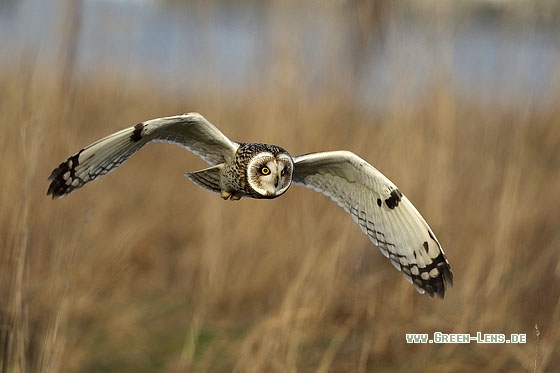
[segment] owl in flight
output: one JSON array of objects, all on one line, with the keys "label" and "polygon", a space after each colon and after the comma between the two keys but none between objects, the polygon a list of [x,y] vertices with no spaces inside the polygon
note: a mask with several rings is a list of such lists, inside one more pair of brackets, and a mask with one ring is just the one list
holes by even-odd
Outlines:
[{"label": "owl in flight", "polygon": [[149,142],[156,141],[176,143],[204,159],[211,167],[184,175],[199,187],[218,193],[223,199],[238,200],[243,197],[270,199],[281,196],[293,184],[311,188],[328,196],[351,215],[353,219],[369,238],[416,289],[419,293],[444,298],[447,284],[453,286],[453,273],[437,238],[419,212],[394,184],[375,168],[352,152],[346,151],[319,152],[293,157],[281,147],[268,144],[233,142],[201,115],[196,112],[146,121],[103,138],[82,149],[55,168],[49,176],[51,182],[47,192],[53,198],[62,197],[116,168]]}]

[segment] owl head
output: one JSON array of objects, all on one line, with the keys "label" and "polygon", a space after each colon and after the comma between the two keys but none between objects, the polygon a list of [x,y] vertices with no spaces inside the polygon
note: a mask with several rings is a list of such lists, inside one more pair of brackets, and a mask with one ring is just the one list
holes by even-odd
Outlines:
[{"label": "owl head", "polygon": [[258,144],[256,151],[250,159],[247,165],[247,181],[252,193],[251,194],[257,198],[274,198],[283,194],[289,187],[292,181],[293,165],[293,161],[290,155],[283,149],[277,146],[262,144]]}]

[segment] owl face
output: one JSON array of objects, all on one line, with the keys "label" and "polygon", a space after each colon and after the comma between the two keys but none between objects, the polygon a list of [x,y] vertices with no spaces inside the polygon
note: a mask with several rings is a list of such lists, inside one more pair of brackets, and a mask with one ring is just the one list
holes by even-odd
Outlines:
[{"label": "owl face", "polygon": [[290,155],[285,152],[281,152],[274,154],[268,151],[263,151],[258,153],[249,161],[247,169],[247,180],[250,187],[262,198],[274,198],[280,196],[289,188],[292,179],[293,165],[293,161]]}]

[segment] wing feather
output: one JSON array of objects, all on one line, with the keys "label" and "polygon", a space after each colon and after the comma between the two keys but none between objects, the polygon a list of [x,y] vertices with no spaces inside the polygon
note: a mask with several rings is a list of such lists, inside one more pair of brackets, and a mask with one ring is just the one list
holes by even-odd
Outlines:
[{"label": "wing feather", "polygon": [[200,114],[196,113],[189,113],[181,115],[159,118],[143,122],[110,135],[95,142],[84,148],[60,164],[49,176],[50,183],[47,194],[55,198],[64,196],[79,188],[89,182],[115,169],[148,143],[155,141],[174,143],[184,147],[199,156],[212,166],[231,161],[239,144],[229,140],[226,136]]},{"label": "wing feather", "polygon": [[417,210],[389,179],[363,159],[348,151],[336,151],[308,154],[294,158],[294,166],[293,183],[311,188],[328,196],[351,215],[353,219],[391,262],[420,293],[426,293],[432,298],[436,295],[443,299],[447,285],[453,285],[453,277],[451,269],[439,242],[426,222]]}]

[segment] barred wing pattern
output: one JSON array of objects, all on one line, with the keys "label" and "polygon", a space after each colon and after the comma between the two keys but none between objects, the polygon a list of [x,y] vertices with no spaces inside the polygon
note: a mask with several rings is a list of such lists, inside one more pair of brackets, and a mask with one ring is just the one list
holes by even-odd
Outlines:
[{"label": "barred wing pattern", "polygon": [[230,162],[233,158],[238,145],[230,140],[198,112],[174,116],[154,119],[140,123],[99,140],[84,148],[60,164],[49,176],[51,183],[46,193],[54,198],[62,197],[103,175],[115,169],[148,143],[154,141],[160,141],[174,143],[184,147],[202,158],[211,165],[215,165],[226,162]]},{"label": "barred wing pattern", "polygon": [[448,262],[439,242],[426,222],[417,210],[389,179],[368,163],[353,153],[346,151],[334,151],[303,155],[294,158],[294,166],[293,183],[313,189],[328,196],[351,215],[353,219],[370,239],[403,275],[410,283],[414,284],[418,292],[422,294],[426,293],[432,298],[436,295],[441,298],[445,296],[446,284],[453,286],[453,276]]}]

